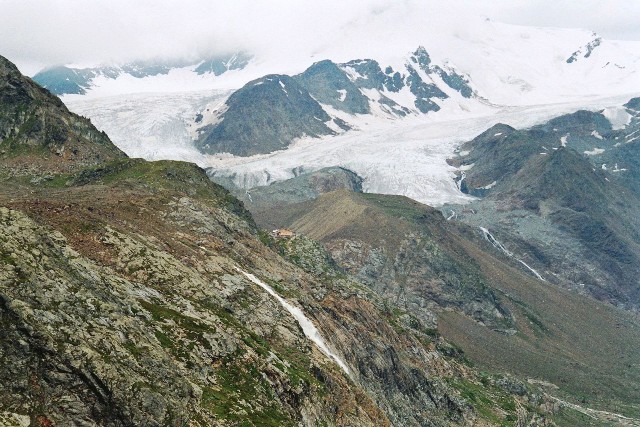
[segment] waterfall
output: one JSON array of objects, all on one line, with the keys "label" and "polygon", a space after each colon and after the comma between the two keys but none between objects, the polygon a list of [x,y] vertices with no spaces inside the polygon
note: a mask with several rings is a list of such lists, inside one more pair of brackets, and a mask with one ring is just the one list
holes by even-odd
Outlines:
[{"label": "waterfall", "polygon": [[502,252],[509,257],[513,258],[524,266],[536,276],[539,280],[546,281],[538,272],[523,261],[517,257],[511,252],[490,233],[489,230],[483,227],[479,227],[483,233],[486,240],[490,242],[491,244]]}]

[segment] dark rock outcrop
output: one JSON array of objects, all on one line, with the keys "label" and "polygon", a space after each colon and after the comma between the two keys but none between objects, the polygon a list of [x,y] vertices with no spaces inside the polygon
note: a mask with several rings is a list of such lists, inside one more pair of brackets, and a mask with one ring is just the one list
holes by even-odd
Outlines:
[{"label": "dark rock outcrop", "polygon": [[334,132],[324,123],[331,119],[321,107],[295,79],[284,75],[270,75],[248,83],[241,89],[233,93],[226,102],[226,109],[220,123],[203,128],[197,144],[202,152],[209,153],[225,152],[243,156],[272,152],[287,147],[291,141],[304,135],[313,136],[332,134]]},{"label": "dark rock outcrop", "polygon": [[547,273],[542,275],[548,280],[631,310],[637,310],[640,305],[640,232],[640,159],[634,138],[640,129],[640,123],[634,113],[632,100],[626,106],[632,117],[626,127],[614,130],[608,119],[600,112],[581,111],[561,116],[529,129],[516,130],[505,125],[496,125],[462,147],[460,156],[450,159],[450,163],[461,168],[459,177],[461,190],[483,199],[464,208],[453,209],[462,221],[502,232],[501,237],[511,249],[525,257],[527,265]]},{"label": "dark rock outcrop", "polygon": [[22,76],[16,67],[4,58],[0,57],[0,155],[2,162],[0,173],[16,175],[41,175],[54,172],[69,172],[120,158],[126,157],[109,139],[105,134],[95,129],[89,120],[71,113],[59,99],[26,77]]}]

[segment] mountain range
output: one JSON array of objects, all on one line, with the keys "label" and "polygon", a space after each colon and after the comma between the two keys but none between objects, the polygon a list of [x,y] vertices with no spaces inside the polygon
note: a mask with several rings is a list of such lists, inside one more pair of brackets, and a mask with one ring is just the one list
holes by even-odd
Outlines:
[{"label": "mountain range", "polygon": [[166,75],[175,70],[185,69],[198,75],[208,75],[219,76],[231,70],[242,70],[252,58],[244,52],[223,55],[217,55],[195,61],[179,60],[170,61],[164,60],[141,60],[119,65],[111,65],[83,68],[64,66],[57,66],[44,69],[33,76],[34,81],[54,94],[59,95],[71,94],[84,95],[102,81],[116,80],[121,77],[132,77],[138,79],[149,77]]},{"label": "mountain range", "polygon": [[[640,332],[635,321],[612,307],[546,287],[552,308],[539,306],[525,291],[543,285],[486,251],[487,244],[462,225],[451,227],[439,212],[405,198],[359,194],[359,180],[343,169],[305,181],[319,192],[351,186],[351,191],[296,196],[291,202],[318,206],[280,210],[299,218],[293,226],[324,243],[330,252],[306,237],[276,241],[258,229],[243,205],[193,164],[165,161],[155,163],[128,158],[85,120],[69,112],[56,98],[21,75],[11,63],[2,59],[2,229],[2,326],[0,412],[4,425],[75,425],[90,423],[102,425],[313,425],[434,425],[515,423],[544,424],[551,418],[561,424],[590,419],[591,411],[555,400],[587,392],[591,405],[620,405],[630,414],[636,409],[634,370],[618,371],[634,359]],[[588,342],[615,348],[621,359],[606,365],[575,340],[571,357],[559,349],[551,363],[536,362],[535,381],[561,381],[562,390],[536,391],[539,383],[479,372],[441,333],[456,337],[473,324],[482,332],[516,340],[522,358],[528,345],[560,345],[559,337],[579,338],[576,330],[554,318],[561,300],[600,326]],[[304,334],[306,322],[314,323],[343,366],[326,357]],[[589,376],[578,375],[570,360],[579,360],[589,367]],[[601,375],[617,378],[615,385],[597,379]],[[468,345],[474,358],[485,347]],[[292,303],[298,307],[297,318],[287,315]],[[596,411],[599,421],[614,415]],[[613,343],[608,328],[618,328]],[[520,378],[534,374],[515,369]],[[275,299],[254,283],[280,296]]]},{"label": "mountain range", "polygon": [[129,158],[84,119],[69,112],[55,97],[20,74],[13,64],[0,58],[0,88],[2,95],[2,147],[0,302],[0,385],[0,419],[3,425],[346,425],[430,425],[491,424],[500,420],[521,420],[537,424],[552,416],[569,420],[585,416],[570,407],[555,410],[553,400],[515,377],[486,375],[474,369],[458,350],[428,324],[377,295],[355,278],[344,274],[326,251],[310,240],[275,241],[259,230],[243,205],[193,164],[169,161],[149,162]]},{"label": "mountain range", "polygon": [[233,176],[236,184],[247,189],[295,176],[294,170],[340,166],[354,171],[365,180],[365,191],[404,195],[431,205],[467,200],[450,180],[454,171],[445,163],[458,145],[500,122],[516,128],[528,127],[579,109],[601,111],[615,122],[618,113],[624,118],[624,103],[638,94],[637,42],[611,41],[589,31],[524,27],[483,20],[461,21],[459,25],[406,28],[407,37],[383,38],[384,28],[351,28],[349,43],[327,45],[307,51],[291,52],[286,60],[279,56],[246,52],[243,67],[217,75],[195,71],[202,62],[170,68],[160,63],[149,68],[169,70],[164,74],[137,77],[121,72],[116,79],[104,78],[94,80],[84,95],[66,94],[63,99],[73,110],[91,118],[98,128],[108,133],[120,148],[135,158],[187,160],[214,171],[218,175]]},{"label": "mountain range", "polygon": [[291,62],[247,51],[192,60],[144,60],[118,65],[50,68],[29,79],[0,56],[0,354],[0,426],[96,425],[267,426],[640,425],[640,233],[640,109],[637,42],[612,42],[588,31],[513,26],[482,19],[450,26],[410,27],[395,40],[382,29],[354,22],[348,41],[291,53]]}]

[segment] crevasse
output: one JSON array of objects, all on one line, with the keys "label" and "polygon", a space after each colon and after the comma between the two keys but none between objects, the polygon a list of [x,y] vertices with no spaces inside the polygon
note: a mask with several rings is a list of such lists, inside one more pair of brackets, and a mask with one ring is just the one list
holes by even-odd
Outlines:
[{"label": "crevasse", "polygon": [[351,378],[350,370],[340,357],[331,351],[326,344],[320,333],[308,317],[306,317],[300,308],[292,305],[279,295],[268,285],[253,275],[238,268],[236,269],[251,281],[265,290],[271,295],[294,317],[301,327],[304,333],[311,341],[315,343],[320,350],[327,356],[335,361],[342,370]]}]

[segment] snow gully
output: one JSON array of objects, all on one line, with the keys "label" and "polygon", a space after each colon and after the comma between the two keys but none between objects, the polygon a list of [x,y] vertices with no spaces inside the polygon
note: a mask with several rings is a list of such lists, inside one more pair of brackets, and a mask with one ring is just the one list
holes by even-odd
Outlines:
[{"label": "snow gully", "polygon": [[280,296],[268,285],[253,275],[238,268],[235,268],[253,283],[261,287],[265,290],[272,296],[294,317],[301,327],[304,333],[325,355],[334,360],[343,371],[351,378],[351,374],[349,369],[343,360],[329,349],[321,335],[310,319],[305,316],[301,309],[292,305]]}]

